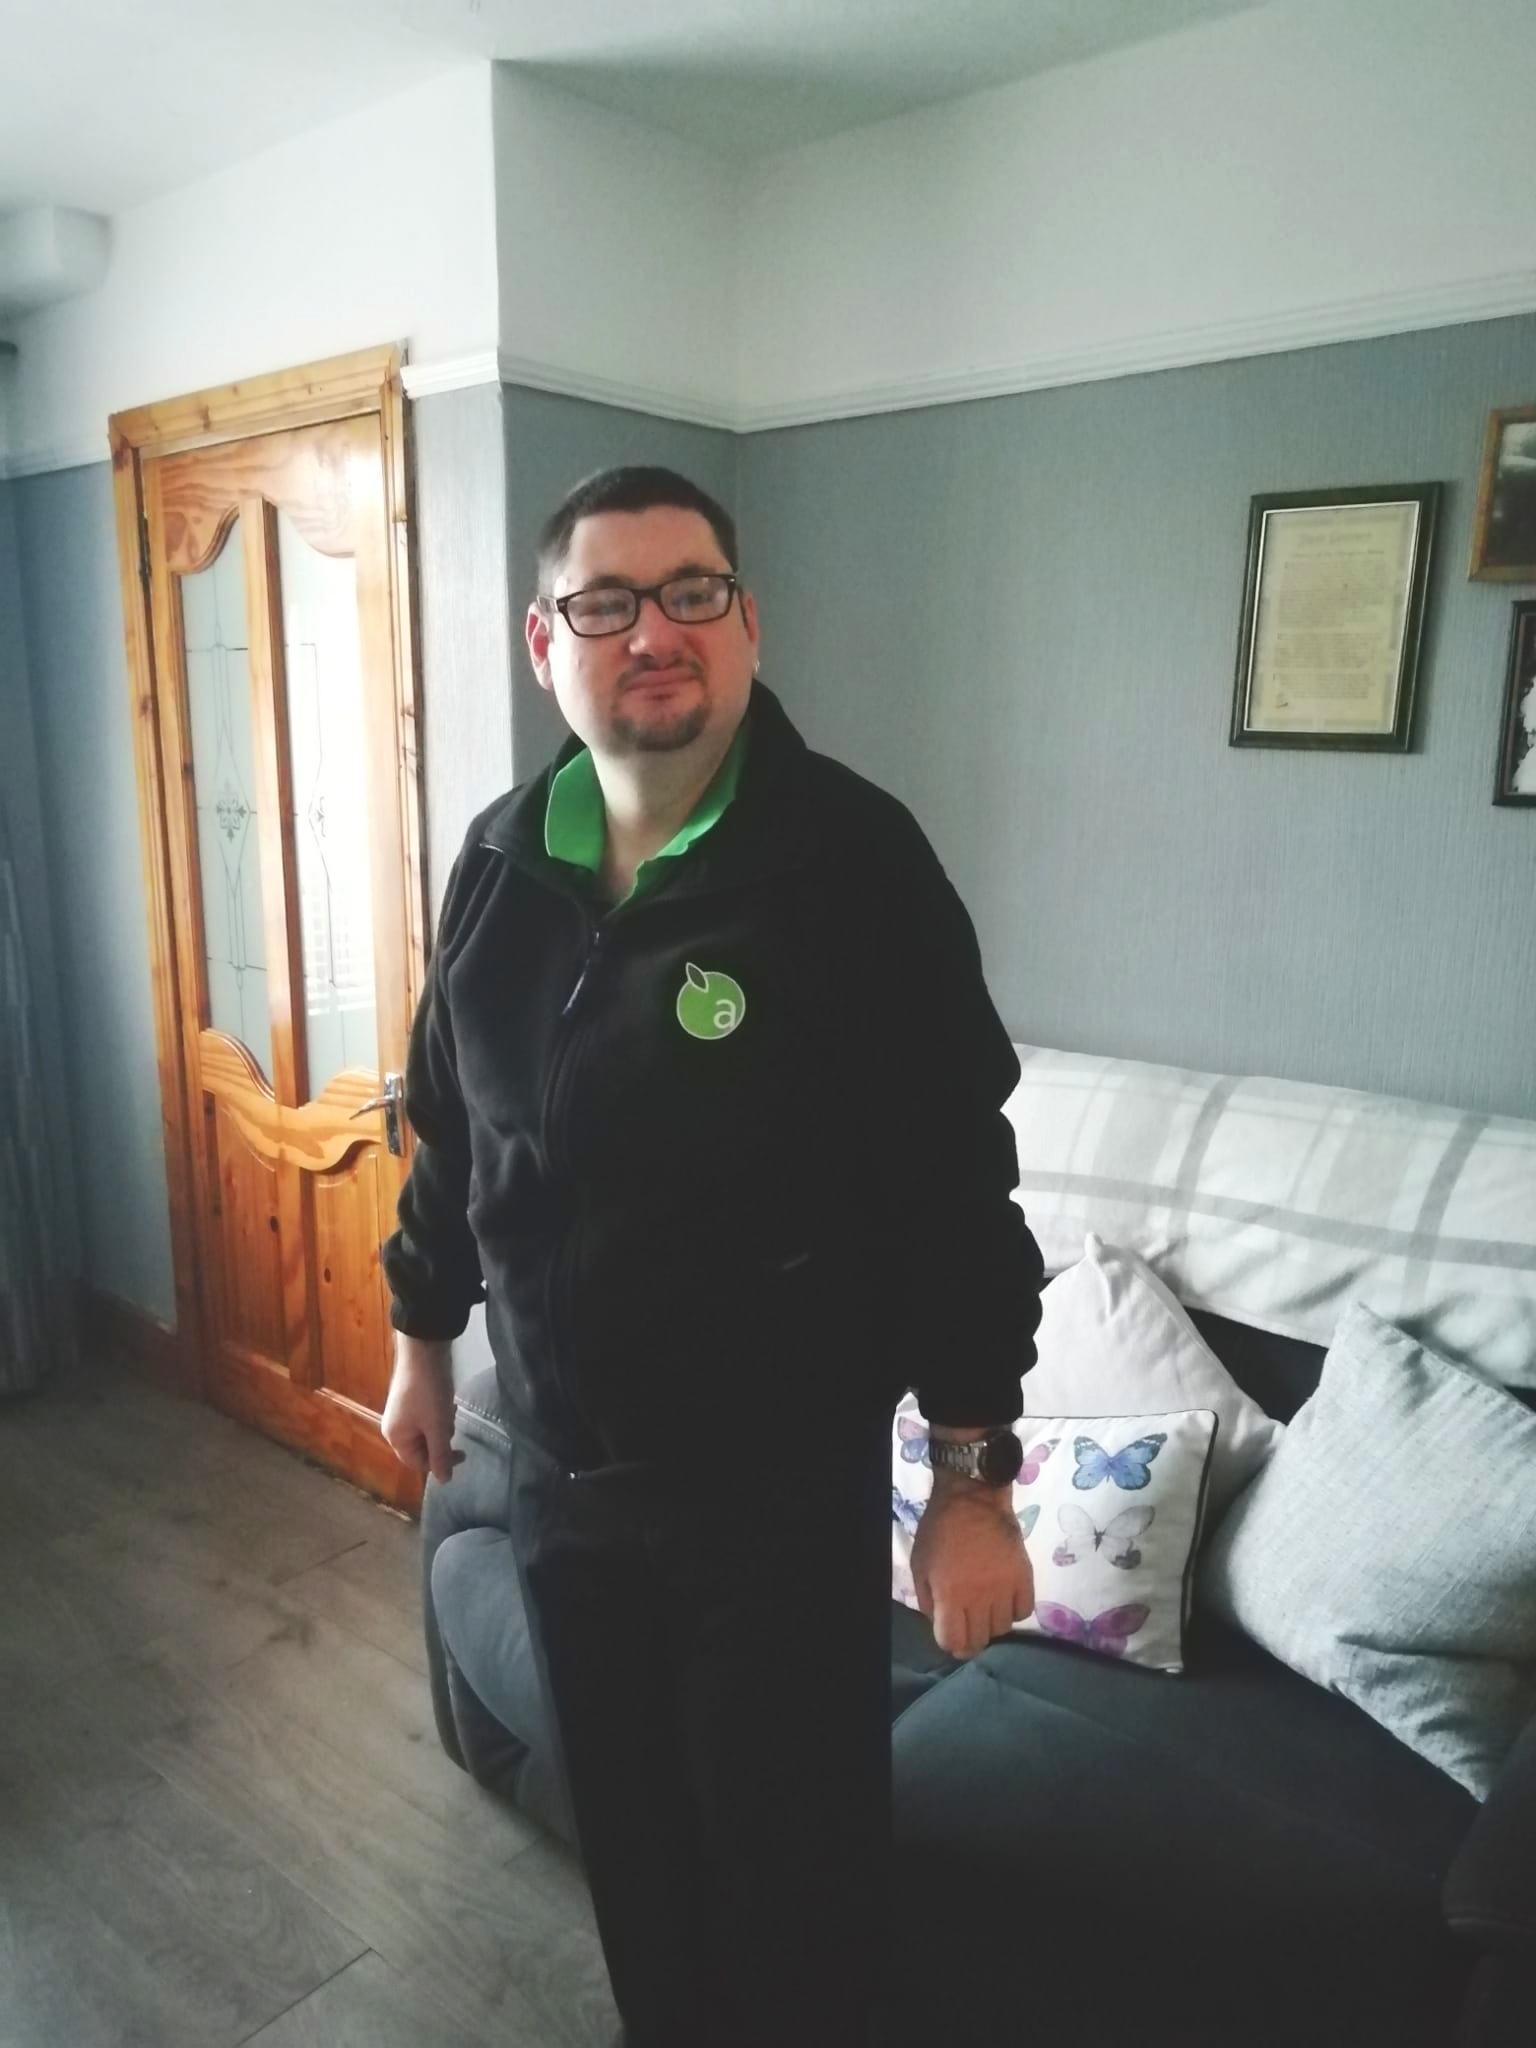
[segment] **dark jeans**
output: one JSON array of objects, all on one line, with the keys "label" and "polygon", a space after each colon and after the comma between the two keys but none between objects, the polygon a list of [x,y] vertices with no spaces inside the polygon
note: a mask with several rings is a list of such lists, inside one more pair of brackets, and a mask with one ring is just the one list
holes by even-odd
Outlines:
[{"label": "dark jeans", "polygon": [[522,1437],[514,1442],[509,1519],[541,1684],[566,1783],[611,1982],[630,2048],[854,2048],[873,2040],[877,1987],[889,1956],[891,1790],[889,1416],[824,1443],[812,1418],[784,1417],[785,1438],[727,1483],[641,1465],[613,1465],[575,1475]]}]

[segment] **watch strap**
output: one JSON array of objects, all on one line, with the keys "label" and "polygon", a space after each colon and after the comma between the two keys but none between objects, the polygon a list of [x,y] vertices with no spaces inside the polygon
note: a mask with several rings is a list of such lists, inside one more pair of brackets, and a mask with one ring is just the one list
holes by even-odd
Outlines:
[{"label": "watch strap", "polygon": [[980,1438],[959,1441],[937,1437],[930,1432],[928,1448],[931,1468],[956,1473],[984,1483],[982,1461],[988,1446],[1002,1436],[1017,1436],[1011,1425],[1005,1424],[989,1430]]},{"label": "watch strap", "polygon": [[930,1462],[933,1468],[957,1473],[974,1478],[980,1477],[980,1460],[986,1439],[982,1438],[969,1441],[957,1441],[930,1436],[929,1445]]}]

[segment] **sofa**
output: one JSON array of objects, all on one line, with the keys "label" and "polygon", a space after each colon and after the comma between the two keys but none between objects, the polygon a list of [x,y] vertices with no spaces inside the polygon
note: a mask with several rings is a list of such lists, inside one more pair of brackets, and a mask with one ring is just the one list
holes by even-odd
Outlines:
[{"label": "sofa", "polygon": [[[891,2044],[1001,2045],[1049,2038],[1067,2048],[1279,2048],[1531,2048],[1536,2042],[1536,1721],[1524,1726],[1482,1801],[1340,1694],[1299,1675],[1196,1600],[1179,1677],[1129,1670],[1071,1647],[1013,1634],[965,1662],[939,1651],[925,1616],[892,1599],[894,1829],[900,1924],[882,2023]],[[1282,1423],[1317,1389],[1330,1323],[1350,1295],[1373,1296],[1383,1316],[1412,1307],[1432,1336],[1495,1353],[1518,1400],[1533,1406],[1523,1360],[1536,1281],[1536,1230],[1501,1223],[1500,1258],[1486,1288],[1438,1282],[1472,1240],[1429,1227],[1455,1211],[1447,1189],[1489,1122],[1300,1084],[1258,1084],[1284,1133],[1311,1118],[1306,1160],[1334,1148],[1327,1175],[1254,1156],[1264,1118],[1229,1078],[1019,1048],[1025,1075],[1013,1104],[1024,1203],[1051,1270],[1065,1265],[1086,1227],[1131,1245],[1156,1268],[1239,1387]],[[458,1389],[456,1443],[466,1456],[448,1485],[429,1481],[422,1510],[423,1607],[435,1719],[445,1751],[472,1776],[575,1847],[533,1665],[505,1523],[509,1441],[493,1372]],[[1402,1185],[1371,1191],[1358,1168],[1401,1175],[1430,1130],[1445,1140],[1405,1258],[1369,1212],[1402,1213]],[[1526,1217],[1536,1198],[1523,1184],[1496,1197]],[[1383,1128],[1409,1125],[1412,1144],[1382,1142]]]}]

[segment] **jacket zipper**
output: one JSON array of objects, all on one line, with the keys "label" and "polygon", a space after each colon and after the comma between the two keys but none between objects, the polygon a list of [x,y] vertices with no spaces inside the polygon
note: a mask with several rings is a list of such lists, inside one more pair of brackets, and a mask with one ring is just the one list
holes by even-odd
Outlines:
[{"label": "jacket zipper", "polygon": [[[561,1359],[562,1339],[570,1328],[574,1311],[574,1277],[582,1223],[580,1190],[576,1189],[576,1214],[566,1238],[552,1260],[546,1282],[545,1312],[550,1344],[553,1377],[580,1412]],[[546,1154],[551,1171],[567,1166],[558,1119],[563,1088],[582,1031],[579,1019],[566,1033],[552,1061],[543,1103],[543,1126]],[[598,954],[603,935],[601,925],[587,925],[587,949],[577,976],[559,1015],[563,1026],[571,1017]]]},{"label": "jacket zipper", "polygon": [[577,977],[561,1011],[562,1020],[570,1015],[585,984],[602,939],[601,925],[593,928],[587,952]]},{"label": "jacket zipper", "polygon": [[[559,1336],[562,1329],[568,1329],[574,1313],[574,1279],[582,1220],[578,1193],[577,1215],[566,1242],[549,1266],[545,1288],[545,1319],[550,1341],[552,1376],[578,1413],[582,1412],[561,1365]],[[480,845],[508,860],[538,882],[575,904],[588,935],[586,954],[559,1016],[563,1026],[575,1011],[601,946],[604,925],[589,921],[585,906],[533,867],[518,861],[505,850],[484,839]],[[556,1163],[558,1100],[581,1033],[578,1021],[557,1050],[546,1085],[542,1113],[547,1158],[552,1171]],[[605,923],[650,907],[650,894],[637,905],[621,904],[610,910]],[[693,892],[698,900],[741,886],[735,882]],[[660,895],[668,891],[665,879],[651,894]],[[561,1322],[556,1319],[556,1294],[560,1295]],[[572,1480],[582,1475],[570,1470]]]},{"label": "jacket zipper", "polygon": [[[557,1106],[563,1083],[570,1066],[572,1054],[580,1036],[581,1027],[579,1021],[571,1027],[557,1050],[546,1086],[543,1119],[546,1147],[551,1165],[555,1164]],[[597,957],[603,938],[601,925],[588,928],[587,949],[576,979],[559,1014],[562,1025],[571,1017]]]}]

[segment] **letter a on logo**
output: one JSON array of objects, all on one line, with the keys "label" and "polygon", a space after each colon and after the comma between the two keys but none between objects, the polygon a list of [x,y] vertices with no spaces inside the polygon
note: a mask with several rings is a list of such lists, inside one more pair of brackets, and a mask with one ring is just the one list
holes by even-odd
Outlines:
[{"label": "letter a on logo", "polygon": [[675,1001],[678,1022],[689,1035],[702,1040],[720,1039],[734,1033],[744,1018],[746,1003],[742,987],[730,976],[720,971],[707,971],[688,961],[684,982]]}]

